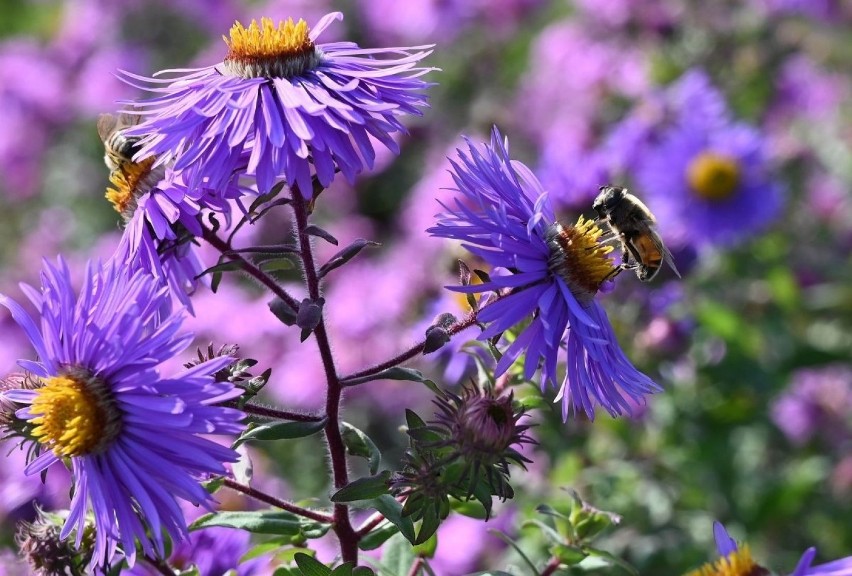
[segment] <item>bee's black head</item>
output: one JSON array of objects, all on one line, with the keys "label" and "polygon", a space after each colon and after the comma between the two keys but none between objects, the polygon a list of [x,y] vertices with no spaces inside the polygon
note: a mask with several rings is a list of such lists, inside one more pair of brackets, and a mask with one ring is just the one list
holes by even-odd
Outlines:
[{"label": "bee's black head", "polygon": [[626,189],[621,187],[605,185],[601,187],[598,195],[593,203],[593,208],[598,214],[600,218],[604,218],[623,200]]}]

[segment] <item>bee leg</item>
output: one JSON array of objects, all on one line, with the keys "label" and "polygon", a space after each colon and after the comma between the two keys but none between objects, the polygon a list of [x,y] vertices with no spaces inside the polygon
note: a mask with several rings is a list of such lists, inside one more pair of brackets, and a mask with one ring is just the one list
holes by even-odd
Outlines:
[{"label": "bee leg", "polygon": [[603,278],[602,282],[609,280],[611,281],[615,279],[620,273],[626,270],[630,270],[634,269],[637,265],[628,264],[624,263],[615,267]]}]

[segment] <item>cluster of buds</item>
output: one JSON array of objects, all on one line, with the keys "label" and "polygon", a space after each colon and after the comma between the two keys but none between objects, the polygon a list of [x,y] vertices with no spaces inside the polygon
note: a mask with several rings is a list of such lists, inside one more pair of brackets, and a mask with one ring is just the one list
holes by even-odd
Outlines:
[{"label": "cluster of buds", "polygon": [[474,384],[463,388],[461,395],[444,392],[434,400],[438,410],[434,421],[426,423],[411,411],[407,411],[408,433],[410,440],[410,447],[403,460],[403,468],[391,477],[390,484],[393,494],[407,498],[402,513],[411,516],[413,521],[422,520],[426,533],[435,530],[451,509],[450,498],[461,500],[475,499],[484,506],[486,519],[490,514],[493,495],[504,501],[515,494],[509,483],[509,465],[513,463],[523,467],[530,461],[517,450],[521,445],[534,442],[528,434],[529,425],[518,424],[526,410],[513,400],[513,394],[499,396],[491,389],[482,390]]},{"label": "cluster of buds", "polygon": [[29,565],[31,573],[38,576],[51,576],[55,575],[80,576],[87,573],[86,567],[90,560],[94,544],[94,528],[88,523],[79,548],[73,546],[73,540],[59,538],[64,520],[63,514],[46,512],[36,507],[37,518],[32,522],[19,522],[17,529],[15,539],[22,555]]}]

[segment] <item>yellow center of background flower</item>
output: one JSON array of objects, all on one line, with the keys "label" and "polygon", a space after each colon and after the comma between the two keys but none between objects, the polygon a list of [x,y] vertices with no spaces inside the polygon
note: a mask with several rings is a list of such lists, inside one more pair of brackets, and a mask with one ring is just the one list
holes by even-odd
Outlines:
[{"label": "yellow center of background flower", "polygon": [[700,568],[685,575],[686,576],[761,576],[770,574],[765,569],[755,563],[751,556],[749,547],[746,545],[725,557],[721,558],[714,563],[705,565]]},{"label": "yellow center of background flower", "polygon": [[582,302],[586,302],[595,295],[604,281],[611,276],[617,267],[608,256],[613,250],[612,246],[602,244],[598,241],[603,232],[593,220],[587,220],[581,215],[575,225],[566,227],[555,225],[554,232],[549,235],[548,241],[553,252],[551,259],[551,269],[562,276],[575,296]]},{"label": "yellow center of background flower", "polygon": [[272,19],[263,17],[259,26],[254,19],[247,28],[237,21],[230,30],[230,38],[223,36],[229,50],[226,60],[252,61],[273,59],[290,56],[301,55],[313,51],[314,45],[309,36],[309,28],[306,22],[301,19],[295,23],[291,17],[284,21],[280,21],[276,29]]},{"label": "yellow center of background flower", "polygon": [[104,440],[107,417],[105,410],[97,395],[91,391],[85,382],[66,376],[57,376],[46,380],[43,387],[36,389],[37,396],[30,408],[31,414],[40,415],[31,421],[35,426],[33,433],[40,443],[51,449],[57,457],[81,456],[92,452]]},{"label": "yellow center of background flower", "polygon": [[703,199],[714,201],[728,199],[734,192],[739,183],[740,177],[740,169],[736,160],[732,157],[711,152],[703,152],[694,158],[690,163],[687,169],[687,181],[693,192]]},{"label": "yellow center of background flower", "polygon": [[126,217],[132,216],[135,206],[136,198],[146,191],[140,189],[140,185],[151,173],[156,158],[152,156],[138,163],[128,162],[122,165],[110,174],[110,180],[114,187],[107,189],[105,196],[111,203],[116,211]]}]

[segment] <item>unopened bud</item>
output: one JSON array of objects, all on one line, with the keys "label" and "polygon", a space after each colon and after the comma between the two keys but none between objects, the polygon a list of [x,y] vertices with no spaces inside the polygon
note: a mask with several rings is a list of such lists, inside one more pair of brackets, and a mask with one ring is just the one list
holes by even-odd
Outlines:
[{"label": "unopened bud", "polygon": [[426,332],[426,337],[423,350],[423,354],[428,354],[437,351],[450,341],[450,336],[445,328],[438,326],[430,326]]},{"label": "unopened bud", "polygon": [[29,565],[32,574],[39,576],[70,575],[81,575],[85,573],[84,568],[90,559],[93,541],[93,530],[88,527],[79,550],[73,547],[71,539],[61,540],[60,534],[64,520],[59,514],[47,513],[38,508],[35,522],[19,522],[15,540],[23,556]]}]

